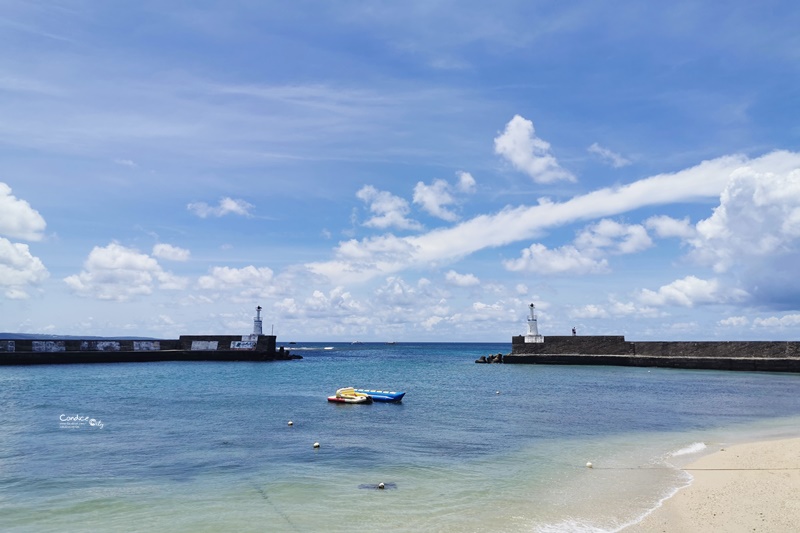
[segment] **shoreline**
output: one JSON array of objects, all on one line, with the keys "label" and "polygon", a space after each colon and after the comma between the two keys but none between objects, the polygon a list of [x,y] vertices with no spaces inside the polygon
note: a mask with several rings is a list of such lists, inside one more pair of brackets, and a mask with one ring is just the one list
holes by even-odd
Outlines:
[{"label": "shoreline", "polygon": [[645,533],[690,531],[702,533],[721,531],[791,531],[800,523],[800,437],[766,440],[725,446],[683,467],[693,478],[686,487],[679,489],[640,521],[621,529],[625,533]]}]

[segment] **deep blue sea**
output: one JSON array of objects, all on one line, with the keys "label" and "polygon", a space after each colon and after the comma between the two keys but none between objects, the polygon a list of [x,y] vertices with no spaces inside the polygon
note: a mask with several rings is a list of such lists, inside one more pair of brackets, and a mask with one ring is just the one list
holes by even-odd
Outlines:
[{"label": "deep blue sea", "polygon": [[[690,479],[677,466],[732,442],[800,435],[800,375],[606,367],[474,364],[481,355],[510,352],[510,344],[340,344],[300,343],[286,347],[305,357],[301,360],[266,363],[157,363],[0,367],[0,530],[25,532],[130,531],[251,531],[306,532],[394,531],[491,532],[615,531],[635,522]],[[344,386],[408,391],[401,404],[344,405],[327,402],[325,398]]]}]

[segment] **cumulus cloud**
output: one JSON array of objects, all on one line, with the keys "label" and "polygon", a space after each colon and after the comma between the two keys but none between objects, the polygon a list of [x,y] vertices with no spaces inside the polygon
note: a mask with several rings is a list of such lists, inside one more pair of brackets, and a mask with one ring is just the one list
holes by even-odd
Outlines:
[{"label": "cumulus cloud", "polygon": [[757,318],[753,320],[754,327],[783,329],[781,328],[795,328],[800,326],[800,314],[787,314],[779,317],[775,316],[764,318]]},{"label": "cumulus cloud", "polygon": [[572,318],[586,319],[635,316],[638,317],[656,317],[661,315],[657,309],[653,307],[643,305],[639,305],[633,302],[621,302],[612,297],[606,305],[590,304],[580,307],[571,309],[568,315]]},{"label": "cumulus cloud", "polygon": [[13,243],[0,236],[0,286],[4,291],[5,297],[9,299],[26,299],[30,296],[27,291],[29,287],[37,285],[43,282],[50,276],[40,259],[31,255],[28,245],[17,243]]},{"label": "cumulus cloud", "polygon": [[695,229],[691,224],[688,217],[681,219],[677,219],[664,215],[651,217],[645,221],[645,227],[655,232],[658,237],[665,238],[676,237],[686,239],[693,237],[695,234]]},{"label": "cumulus cloud", "polygon": [[154,244],[152,255],[157,258],[172,261],[183,262],[188,260],[190,256],[190,252],[189,250],[163,243]]},{"label": "cumulus cloud", "polygon": [[688,276],[661,287],[656,292],[645,288],[640,292],[638,298],[644,304],[656,306],[665,306],[670,305],[688,307],[693,307],[700,304],[719,304],[740,301],[748,297],[747,293],[740,289],[726,287],[717,279],[704,280],[693,276]]},{"label": "cumulus cloud", "polygon": [[612,151],[599,145],[598,143],[593,143],[587,150],[591,153],[598,155],[603,161],[611,165],[612,167],[617,168],[623,167],[629,165],[631,161]]},{"label": "cumulus cloud", "polygon": [[[504,209],[497,213],[478,216],[448,228],[439,228],[424,234],[392,239],[393,249],[403,251],[387,258],[372,239],[360,241],[348,241],[335,250],[336,258],[331,261],[306,264],[309,271],[343,282],[365,281],[380,275],[390,274],[412,266],[426,266],[459,259],[482,249],[501,246],[540,236],[545,230],[582,220],[589,220],[616,215],[644,207],[691,201],[718,197],[735,171],[743,167],[751,168],[758,172],[782,172],[800,167],[800,153],[786,152],[774,152],[755,159],[748,159],[742,155],[726,156],[703,162],[693,167],[674,173],[654,175],[620,187],[600,189],[562,202],[542,201],[536,205]],[[347,248],[347,257],[342,252],[343,246]]]},{"label": "cumulus cloud", "polygon": [[448,284],[460,287],[465,287],[476,286],[480,284],[480,280],[473,274],[460,274],[453,270],[449,270],[445,275],[445,279]]},{"label": "cumulus cloud", "polygon": [[743,261],[759,263],[762,257],[770,261],[784,261],[786,256],[798,254],[800,239],[800,164],[796,164],[793,168],[759,169],[752,165],[743,166],[732,174],[720,196],[720,204],[710,217],[697,223],[695,236],[689,240],[694,249],[693,256],[703,263],[712,266],[716,272],[724,272]]},{"label": "cumulus cloud", "polygon": [[538,242],[522,250],[520,258],[503,262],[506,270],[533,272],[544,275],[561,274],[581,274],[600,273],[608,271],[608,262],[604,259],[596,260],[573,246],[569,245],[554,249],[549,249]]},{"label": "cumulus cloud", "polygon": [[46,226],[44,218],[24,200],[19,199],[12,194],[12,189],[6,184],[0,181],[0,236],[31,241],[40,241]]},{"label": "cumulus cloud", "polygon": [[255,207],[253,205],[241,199],[233,199],[229,197],[223,197],[217,206],[212,206],[204,202],[194,202],[187,205],[188,210],[201,218],[216,217],[221,217],[229,214],[233,214],[247,217],[252,216],[250,211]]},{"label": "cumulus cloud", "polygon": [[443,220],[452,222],[460,218],[456,213],[446,207],[455,204],[457,200],[452,196],[452,192],[469,193],[474,192],[476,183],[473,177],[469,173],[463,172],[457,172],[458,180],[454,187],[444,180],[438,179],[434,181],[432,185],[427,185],[422,182],[418,182],[414,189],[413,202],[421,206],[423,210],[432,215]]},{"label": "cumulus cloud", "polygon": [[504,261],[505,268],[512,271],[529,271],[544,275],[561,274],[574,274],[578,275],[609,272],[608,263],[604,256],[608,254],[628,254],[638,252],[649,247],[653,244],[642,225],[627,225],[607,219],[603,219],[597,223],[589,226],[579,233],[572,245],[567,245],[554,249],[549,249],[544,245],[536,243],[523,250],[519,259]]},{"label": "cumulus cloud", "polygon": [[124,301],[136,296],[151,294],[155,287],[167,290],[183,290],[187,284],[186,280],[163,270],[155,258],[131,248],[113,242],[105,247],[94,247],[84,263],[83,270],[78,274],[64,278],[65,283],[78,295],[105,300]]},{"label": "cumulus cloud", "polygon": [[458,219],[458,215],[444,207],[454,203],[454,199],[450,193],[450,186],[445,180],[435,180],[432,185],[427,185],[422,182],[418,182],[414,189],[413,202],[420,205],[426,212],[436,217],[446,221],[454,221]]},{"label": "cumulus cloud", "polygon": [[800,279],[797,275],[797,266],[800,262],[800,162],[796,153],[776,152],[771,155],[775,164],[759,165],[755,159],[733,171],[719,197],[719,204],[708,218],[697,222],[694,233],[684,239],[691,249],[689,257],[704,266],[709,266],[718,274],[737,279],[737,283],[751,295],[750,303],[772,309],[796,309],[800,296]]},{"label": "cumulus cloud", "polygon": [[576,247],[585,250],[607,250],[612,253],[621,254],[635,253],[651,247],[653,243],[644,227],[640,225],[627,225],[608,219],[604,219],[586,228],[578,235],[575,241]]},{"label": "cumulus cloud", "polygon": [[560,166],[551,152],[549,143],[536,136],[533,122],[516,114],[507,124],[504,132],[494,139],[495,147],[495,153],[503,157],[519,170],[527,174],[537,183],[548,183],[560,180],[575,181],[574,176]]},{"label": "cumulus cloud", "polygon": [[407,201],[386,191],[379,191],[375,187],[367,185],[361,188],[356,194],[357,198],[368,204],[370,212],[375,215],[364,223],[365,226],[381,229],[394,228],[410,230],[418,230],[422,228],[421,224],[406,217],[410,209]]},{"label": "cumulus cloud", "polygon": [[464,171],[458,171],[456,174],[458,178],[458,182],[456,186],[457,190],[464,193],[471,193],[475,192],[476,185],[476,181],[473,176],[469,173]]},{"label": "cumulus cloud", "polygon": [[724,327],[740,328],[749,325],[749,319],[744,316],[736,316],[734,317],[729,317],[718,321],[718,325]]}]

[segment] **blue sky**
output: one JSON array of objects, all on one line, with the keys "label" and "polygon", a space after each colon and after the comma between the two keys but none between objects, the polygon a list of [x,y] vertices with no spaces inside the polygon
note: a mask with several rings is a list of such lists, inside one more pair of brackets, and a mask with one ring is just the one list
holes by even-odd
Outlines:
[{"label": "blue sky", "polygon": [[264,324],[282,340],[379,341],[505,341],[525,331],[527,305],[536,302],[541,334],[624,334],[630,339],[800,339],[800,121],[800,12],[793,2],[545,2],[539,1],[273,2],[115,2],[6,0],[0,10],[0,256],[0,331],[83,335],[175,337],[185,333],[249,334],[256,305],[264,307]]}]

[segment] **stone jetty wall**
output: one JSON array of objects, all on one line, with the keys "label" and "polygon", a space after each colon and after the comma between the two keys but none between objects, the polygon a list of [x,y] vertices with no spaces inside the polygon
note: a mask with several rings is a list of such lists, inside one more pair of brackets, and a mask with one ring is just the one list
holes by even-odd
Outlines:
[{"label": "stone jetty wall", "polygon": [[266,361],[292,359],[300,359],[281,348],[276,350],[276,339],[275,335],[242,336],[220,335],[182,336],[176,340],[86,339],[14,339],[0,340],[0,365],[60,364],[81,363],[144,362],[165,361]]},{"label": "stone jetty wall", "polygon": [[503,363],[516,364],[606,365],[731,370],[800,372],[800,341],[680,341],[634,342],[626,341],[623,336],[546,336],[543,343],[525,343],[523,336],[512,337],[512,352],[503,358]]}]

